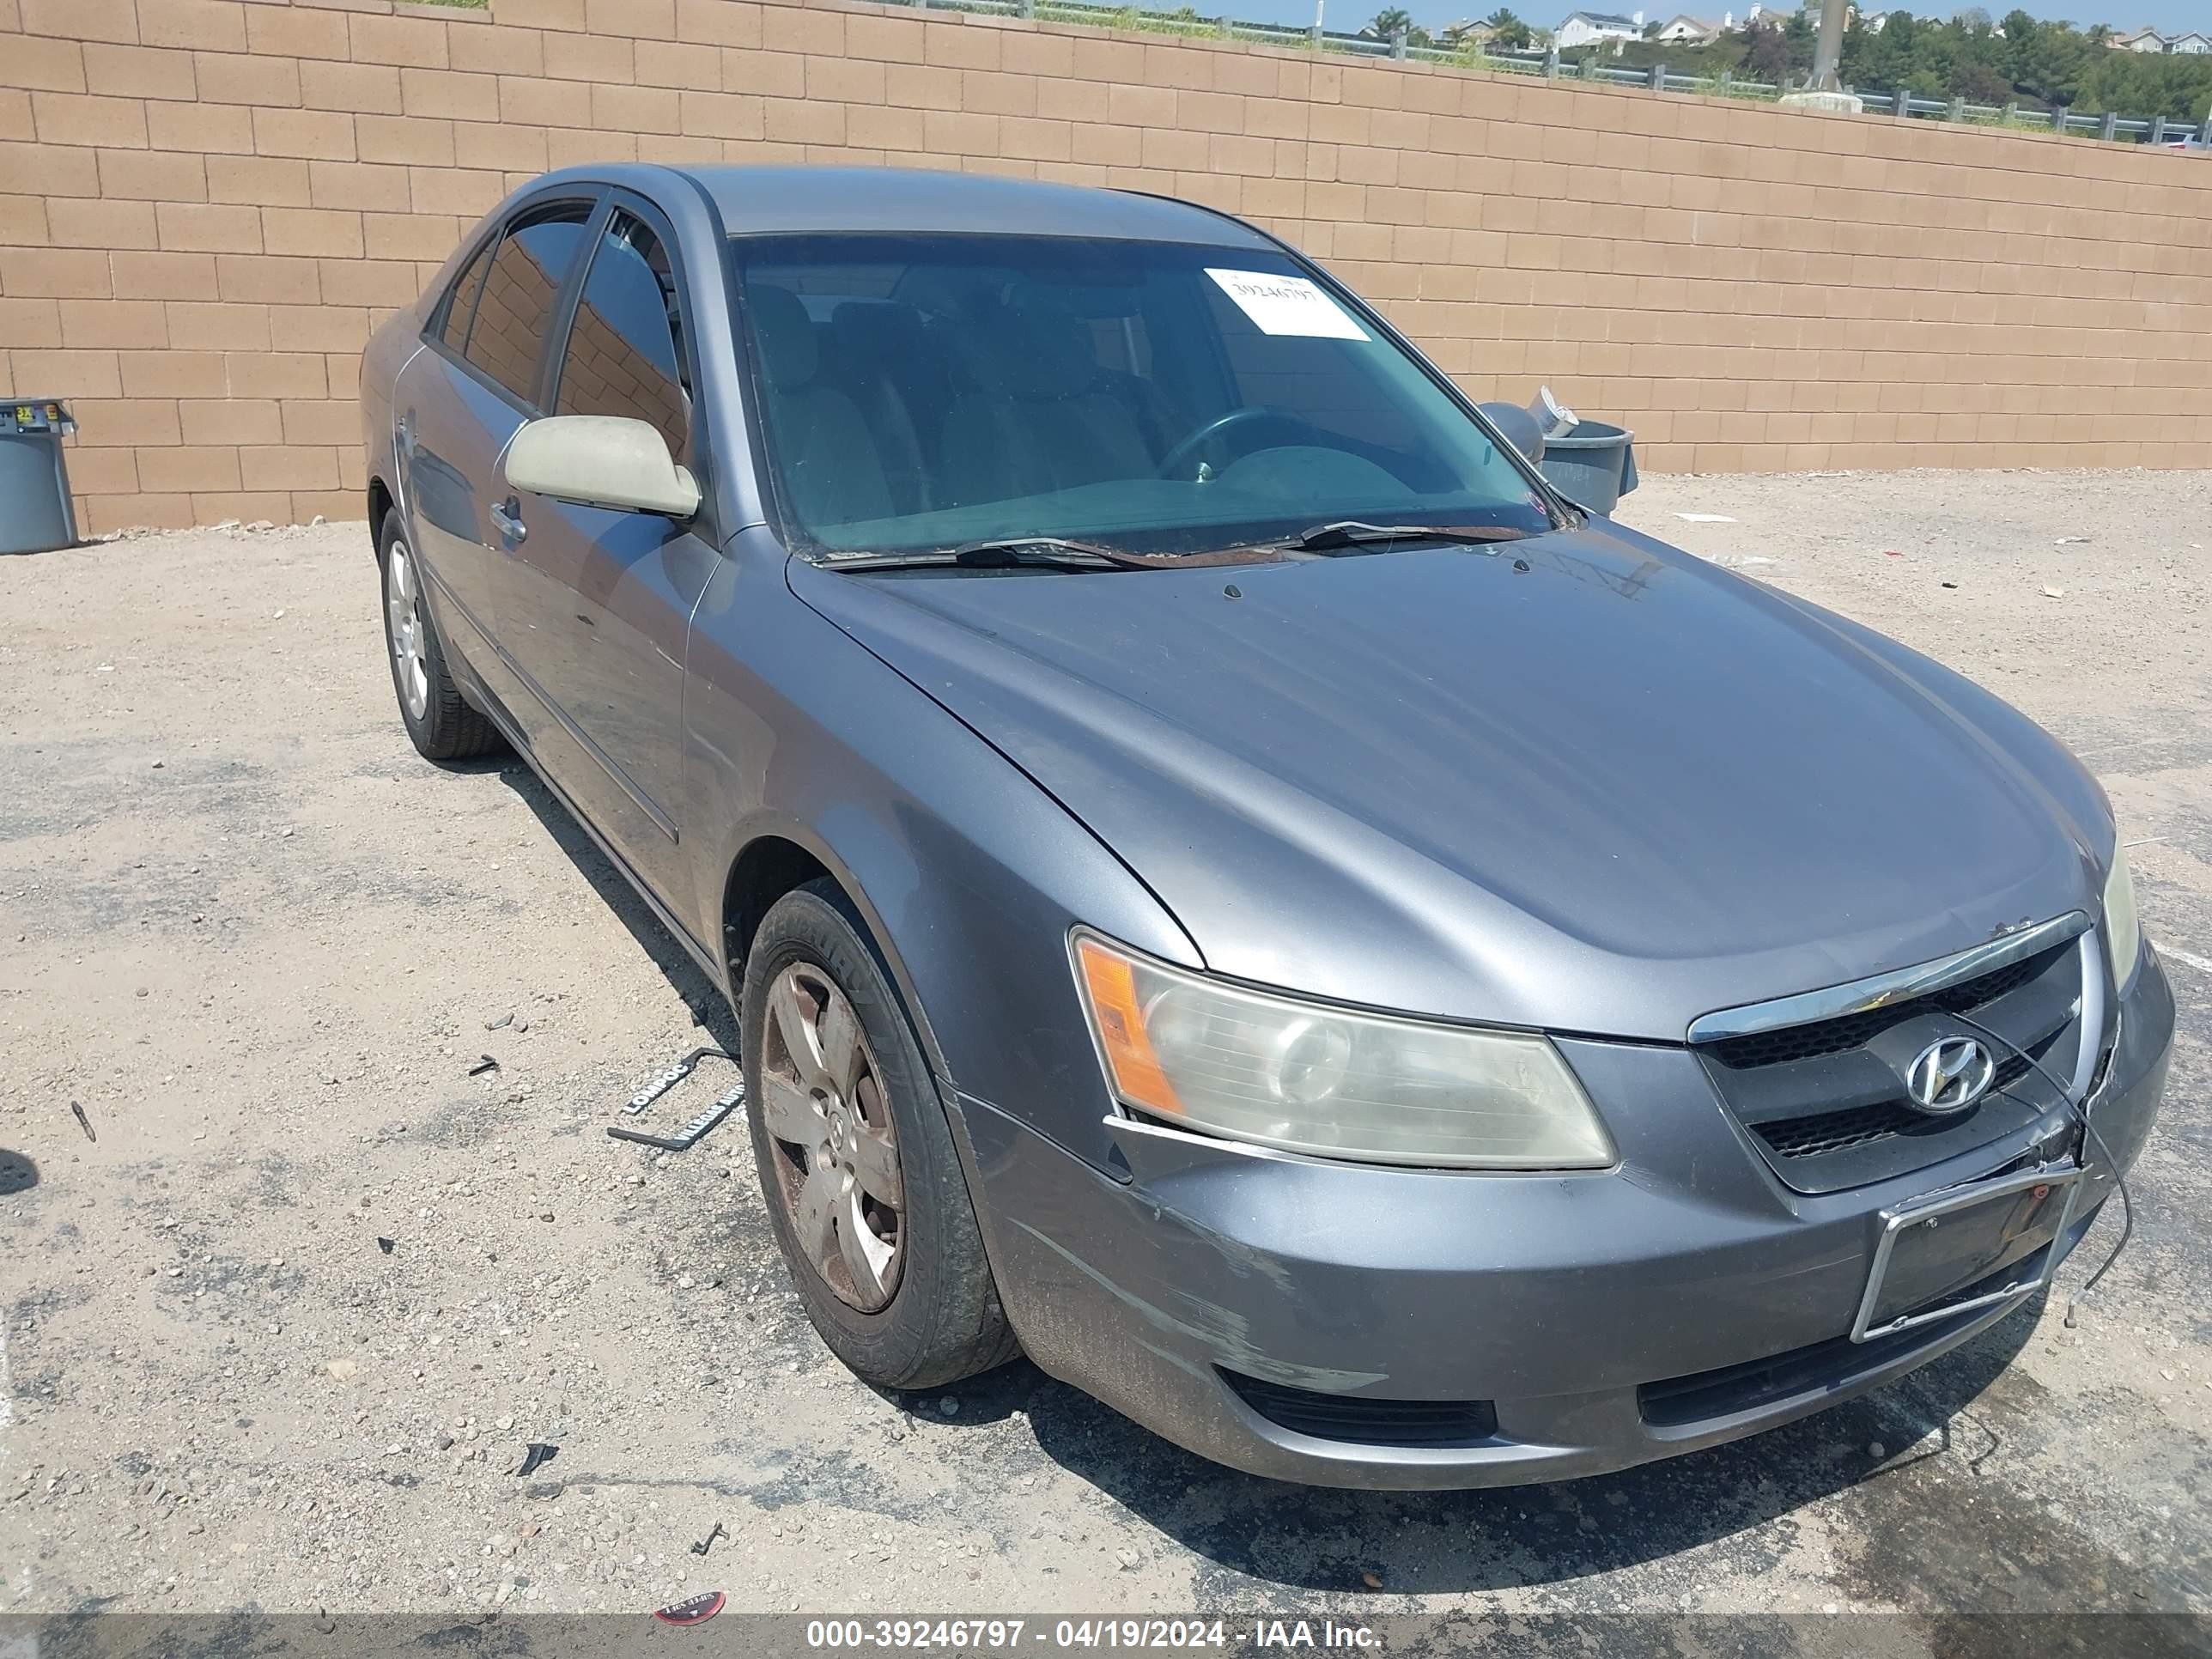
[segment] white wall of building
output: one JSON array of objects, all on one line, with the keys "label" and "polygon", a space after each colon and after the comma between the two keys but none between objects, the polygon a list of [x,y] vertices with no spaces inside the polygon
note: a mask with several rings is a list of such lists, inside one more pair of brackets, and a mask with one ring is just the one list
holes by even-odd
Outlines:
[{"label": "white wall of building", "polygon": [[1623,27],[1615,24],[1594,24],[1583,14],[1576,14],[1563,21],[1555,33],[1556,45],[1565,50],[1601,41],[1636,39],[1640,35],[1640,27]]}]

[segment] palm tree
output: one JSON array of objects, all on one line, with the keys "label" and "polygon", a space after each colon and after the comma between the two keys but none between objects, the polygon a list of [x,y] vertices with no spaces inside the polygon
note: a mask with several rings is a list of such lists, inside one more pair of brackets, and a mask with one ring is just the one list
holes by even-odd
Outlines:
[{"label": "palm tree", "polygon": [[1509,9],[1501,8],[1485,20],[1492,31],[1492,43],[1503,50],[1526,50],[1533,40],[1531,27]]}]

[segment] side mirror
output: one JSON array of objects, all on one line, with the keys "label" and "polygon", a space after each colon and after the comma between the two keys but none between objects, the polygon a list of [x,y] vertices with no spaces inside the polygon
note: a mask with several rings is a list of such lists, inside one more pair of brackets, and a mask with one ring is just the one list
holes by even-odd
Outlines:
[{"label": "side mirror", "polygon": [[1500,433],[1531,463],[1542,461],[1546,446],[1542,429],[1533,414],[1525,407],[1504,402],[1487,402],[1478,404],[1480,410]]},{"label": "side mirror", "polygon": [[581,504],[653,514],[683,521],[696,515],[702,498],[698,485],[686,469],[674,462],[660,431],[642,419],[605,416],[558,416],[531,421],[520,428],[507,448],[505,466],[507,481],[513,488]]}]

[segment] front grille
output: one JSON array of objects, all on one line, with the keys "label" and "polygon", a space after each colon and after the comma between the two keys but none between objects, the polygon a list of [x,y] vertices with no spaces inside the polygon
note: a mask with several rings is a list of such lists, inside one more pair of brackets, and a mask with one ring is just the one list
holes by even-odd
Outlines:
[{"label": "front grille", "polygon": [[1928,1126],[1929,1118],[1899,1103],[1887,1102],[1871,1107],[1850,1109],[1754,1126],[1754,1132],[1779,1156],[1789,1158],[1811,1157],[1869,1143]]},{"label": "front grille", "polygon": [[[1799,1192],[1822,1194],[1883,1180],[2027,1129],[2062,1102],[2015,1046],[2063,1075],[2071,1074],[2080,997],[2079,946],[2070,940],[1954,986],[1888,1006],[1694,1046],[1719,1097],[1783,1182]],[[1943,1116],[1922,1113],[1905,1099],[1902,1074],[1919,1046],[1942,1036],[1983,1036],[1993,1033],[1999,1058],[1990,1091],[1967,1111]]]},{"label": "front grille", "polygon": [[[1943,1122],[1898,1101],[1885,1101],[1877,1104],[1755,1124],[1753,1130],[1774,1154],[1785,1158],[1809,1158],[1935,1128]],[[2014,1054],[1996,1067],[1991,1087],[1994,1091],[2008,1089],[2025,1078],[2033,1068],[2028,1060]]]},{"label": "front grille", "polygon": [[1285,1429],[1316,1438],[1362,1445],[1438,1449],[1470,1446],[1494,1439],[1498,1427],[1494,1403],[1486,1401],[1446,1401],[1397,1400],[1307,1390],[1251,1377],[1223,1368],[1219,1373],[1231,1388],[1260,1415]]},{"label": "front grille", "polygon": [[1837,1054],[1856,1048],[1895,1024],[1923,1013],[1936,1012],[1971,1014],[2033,981],[2076,947],[2071,941],[1922,998],[1826,1020],[1712,1042],[1700,1049],[1724,1065],[1741,1069]]}]

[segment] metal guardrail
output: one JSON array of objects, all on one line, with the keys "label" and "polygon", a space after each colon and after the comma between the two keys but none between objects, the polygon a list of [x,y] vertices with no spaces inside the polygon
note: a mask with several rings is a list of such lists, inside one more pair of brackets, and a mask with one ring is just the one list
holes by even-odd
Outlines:
[{"label": "metal guardrail", "polygon": [[[1734,79],[1729,73],[1705,76],[1673,73],[1662,63],[1644,69],[1607,64],[1594,52],[1577,60],[1563,58],[1558,49],[1496,52],[1478,46],[1462,51],[1412,45],[1404,35],[1390,38],[1198,15],[1191,9],[1172,12],[1078,0],[877,0],[880,3],[924,10],[969,12],[1200,39],[1222,39],[1383,60],[1418,61],[1486,71],[1649,88],[1652,91],[1774,101],[1790,89],[1773,84]],[[2212,117],[2197,125],[2114,114],[2077,114],[2062,108],[2044,112],[1921,97],[1900,92],[1859,94],[1866,116],[1930,119],[2024,131],[2044,131],[2163,147],[2183,145],[2212,148]]]}]

